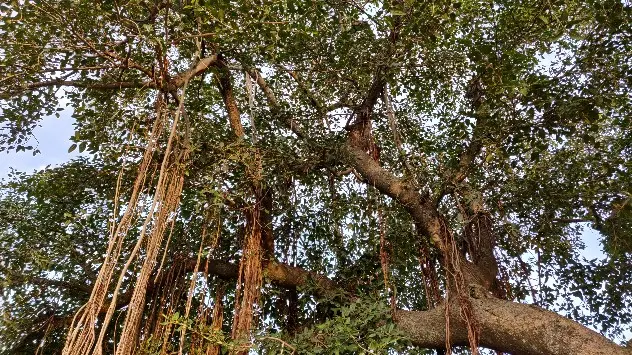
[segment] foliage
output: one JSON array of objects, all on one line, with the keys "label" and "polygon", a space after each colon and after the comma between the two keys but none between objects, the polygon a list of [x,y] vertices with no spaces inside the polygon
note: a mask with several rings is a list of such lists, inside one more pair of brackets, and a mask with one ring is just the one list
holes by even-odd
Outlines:
[{"label": "foliage", "polygon": [[[632,252],[632,131],[632,6],[619,0],[483,1],[474,0],[392,1],[327,0],[145,1],[36,0],[0,2],[0,151],[39,151],[31,134],[43,117],[72,111],[76,130],[69,149],[84,152],[86,157],[30,174],[13,172],[0,186],[0,352],[33,352],[46,338],[44,351],[60,352],[68,320],[88,298],[102,263],[111,224],[122,217],[154,121],[158,99],[164,96],[168,110],[176,111],[181,87],[175,84],[206,58],[215,63],[187,78],[187,93],[182,103],[191,146],[182,195],[168,243],[160,246],[165,274],[191,262],[201,251],[203,271],[206,258],[237,266],[241,258],[248,221],[244,211],[262,202],[257,190],[273,201],[261,209],[275,238],[270,260],[326,277],[344,290],[346,300],[325,301],[316,297],[320,286],[294,289],[267,274],[257,312],[256,346],[264,353],[280,353],[282,339],[301,353],[347,353],[405,351],[412,349],[388,317],[391,296],[399,309],[428,309],[432,303],[420,250],[428,250],[428,265],[438,275],[434,286],[442,297],[450,281],[444,256],[406,204],[364,175],[349,152],[349,142],[376,80],[384,80],[370,112],[371,131],[365,151],[386,172],[432,204],[466,260],[474,260],[467,231],[479,211],[489,218],[495,241],[493,252],[499,264],[498,278],[510,287],[509,298],[553,309],[620,342],[632,321],[632,268],[629,262]],[[121,261],[130,256],[153,195],[168,135],[163,133],[156,139],[160,150],[153,155],[135,226],[125,238]],[[191,318],[205,316],[219,278],[236,278],[227,267],[198,279],[192,290]],[[185,314],[188,287],[193,274],[189,269],[170,291],[175,301],[161,312],[167,317]],[[229,120],[223,75],[228,75],[245,136],[237,139]],[[222,344],[229,344],[236,289],[233,281],[223,298]],[[605,253],[602,260],[582,259],[582,233],[597,231]],[[132,289],[142,261],[142,252],[122,279],[121,295]],[[215,231],[216,245],[203,242],[203,231]],[[108,339],[118,339],[121,326],[110,324]],[[152,293],[145,312],[158,307],[159,297]],[[190,327],[190,331],[207,334],[210,329]],[[170,345],[176,350],[179,338],[174,334]],[[256,174],[261,174],[260,186],[252,183]],[[113,317],[126,313],[122,304]],[[159,339],[144,338],[146,347]],[[183,327],[182,319],[166,318]]]},{"label": "foliage", "polygon": [[[295,347],[298,353],[330,354],[369,353],[384,353],[405,348],[407,338],[395,328],[395,324],[390,319],[390,309],[385,305],[377,300],[369,298],[365,300],[361,299],[347,305],[332,309],[333,315],[324,322],[303,330],[295,335],[291,342]],[[267,342],[271,347],[272,353],[279,353],[281,347],[273,342]]]},{"label": "foliage", "polygon": [[[327,354],[378,353],[404,349],[408,346],[405,336],[398,331],[390,318],[390,310],[387,306],[375,299],[357,299],[353,303],[341,305],[339,309],[333,307],[331,317],[324,322],[302,330],[293,335],[284,333],[276,334],[264,333],[256,337],[255,344],[260,344],[258,350],[266,354],[290,354],[294,353]],[[242,345],[222,332],[211,328],[207,325],[197,324],[191,319],[184,318],[176,313],[164,322],[172,324],[181,332],[186,329],[192,333],[199,335],[214,344],[220,345],[223,353],[230,353]],[[152,351],[149,345],[145,351],[149,354],[160,353],[159,347]],[[151,344],[151,339],[147,339],[147,343]]]}]

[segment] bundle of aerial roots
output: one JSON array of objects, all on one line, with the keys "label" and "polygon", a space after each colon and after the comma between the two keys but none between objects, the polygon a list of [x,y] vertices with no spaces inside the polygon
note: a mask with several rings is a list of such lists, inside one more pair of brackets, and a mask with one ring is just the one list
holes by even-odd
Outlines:
[{"label": "bundle of aerial roots", "polygon": [[[185,88],[180,95],[176,108],[168,105],[166,95],[161,94],[156,100],[153,124],[147,135],[143,155],[135,168],[136,176],[125,204],[119,204],[125,166],[121,169],[117,181],[113,213],[109,227],[109,239],[103,262],[88,300],[75,315],[69,328],[62,355],[113,353],[119,355],[150,352],[160,354],[183,353],[220,354],[220,344],[207,334],[198,334],[193,329],[206,329],[220,335],[223,321],[223,302],[225,286],[221,281],[216,284],[212,298],[208,278],[209,258],[201,258],[205,251],[208,255],[217,245],[221,228],[218,213],[206,210],[198,250],[187,251],[191,254],[197,252],[197,259],[193,270],[186,268],[190,261],[170,254],[169,243],[178,215],[180,202],[190,154],[189,127],[183,105]],[[232,335],[236,353],[247,353],[262,282],[260,207],[257,200],[253,206],[245,208],[246,228],[235,294],[235,306]],[[191,311],[194,295],[202,297],[195,312]],[[181,320],[170,321],[177,311],[184,314]],[[204,282],[198,283],[198,273],[204,273]],[[200,284],[204,284],[205,292],[197,292]],[[180,308],[186,298],[184,313]],[[210,233],[208,226],[217,225]],[[157,157],[161,158],[160,164],[155,164]],[[171,260],[166,267],[165,261],[167,257]]]}]

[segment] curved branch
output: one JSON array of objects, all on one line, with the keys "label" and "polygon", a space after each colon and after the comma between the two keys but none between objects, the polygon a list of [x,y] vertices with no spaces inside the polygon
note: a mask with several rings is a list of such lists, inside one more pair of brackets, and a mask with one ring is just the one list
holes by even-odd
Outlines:
[{"label": "curved branch", "polygon": [[0,93],[0,99],[7,99],[26,91],[30,91],[47,87],[59,87],[63,86],[99,90],[116,90],[132,88],[150,88],[154,89],[161,88],[171,91],[180,87],[186,82],[203,73],[210,67],[216,65],[218,58],[216,54],[202,59],[193,67],[177,75],[168,83],[161,86],[153,79],[140,82],[123,81],[113,82],[104,82],[56,79],[29,83],[10,91],[4,93]]},{"label": "curved branch", "polygon": [[350,164],[356,169],[369,185],[373,186],[381,192],[399,202],[410,214],[416,223],[421,233],[430,237],[435,245],[440,247],[442,242],[441,223],[437,212],[428,196],[421,194],[412,187],[382,167],[358,145],[351,140],[348,140],[345,148],[351,160]]},{"label": "curved branch", "polygon": [[218,62],[218,56],[214,54],[214,55],[200,59],[197,64],[193,67],[181,73],[176,76],[171,80],[172,84],[178,87],[184,85],[184,83],[189,81],[193,78],[205,72],[208,68],[217,64]]},{"label": "curved branch", "polygon": [[[632,354],[632,350],[618,345],[598,333],[555,313],[532,305],[528,305],[492,298],[471,298],[472,309],[480,328],[480,345],[498,351],[524,355],[552,354],[561,355],[581,355]],[[397,311],[396,316],[396,323],[399,329],[409,336],[414,345],[426,348],[443,348],[445,343],[446,326],[444,305],[429,311]],[[450,305],[450,337],[453,345],[468,345],[467,330],[461,317],[458,305]]]}]

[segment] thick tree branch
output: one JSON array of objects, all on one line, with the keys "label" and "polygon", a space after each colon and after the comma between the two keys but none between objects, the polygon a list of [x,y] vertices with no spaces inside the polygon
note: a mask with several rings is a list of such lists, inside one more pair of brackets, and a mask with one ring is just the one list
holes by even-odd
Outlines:
[{"label": "thick tree branch", "polygon": [[[480,327],[480,345],[495,350],[522,355],[569,355],[632,354],[632,350],[617,345],[601,335],[575,322],[550,311],[531,305],[527,305],[493,298],[473,292],[470,300],[473,308],[473,312]],[[443,348],[445,344],[445,312],[444,305],[428,311],[410,311],[400,310],[396,312],[395,319],[398,329],[411,339],[414,345],[425,348]],[[284,264],[271,262],[266,265],[264,274],[269,282],[284,287],[300,287],[313,284],[322,292],[342,290],[335,282],[322,275]],[[463,321],[458,304],[450,304],[450,336],[453,345],[468,345],[467,326]],[[213,259],[209,264],[209,272],[225,279],[235,279],[238,273],[238,265]],[[188,266],[191,271],[195,264],[192,259]]]},{"label": "thick tree branch", "polygon": [[345,148],[351,160],[350,164],[354,167],[367,182],[367,184],[375,187],[381,192],[399,202],[410,214],[420,229],[421,233],[430,237],[435,245],[440,247],[442,242],[442,234],[439,216],[428,197],[420,194],[411,186],[395,176],[390,172],[383,168],[370,156],[365,152],[363,148],[352,142],[348,141]]},{"label": "thick tree branch", "polygon": [[[366,181],[370,185],[374,186],[381,192],[399,202],[410,213],[421,233],[430,237],[436,247],[441,247],[443,242],[443,233],[439,214],[427,194],[421,194],[413,187],[403,181],[382,167],[369,153],[372,147],[371,124],[371,117],[373,113],[374,107],[381,95],[386,82],[385,74],[386,68],[380,67],[376,70],[372,84],[362,103],[355,111],[356,121],[346,128],[349,132],[345,145],[345,149],[350,160],[350,165],[354,167]],[[396,32],[393,36],[393,41],[397,39]]]},{"label": "thick tree branch", "polygon": [[[305,286],[311,283],[317,287],[320,291],[325,292],[333,291],[342,289],[336,283],[328,278],[317,273],[304,270],[304,269],[277,262],[268,262],[264,267],[263,273],[268,280],[272,283],[284,287],[294,287]],[[226,280],[231,280],[237,278],[239,269],[238,265],[232,263],[219,260],[209,260],[209,268],[208,272]],[[184,268],[188,272],[194,271],[196,259],[188,260]],[[160,284],[157,279],[156,284]]]},{"label": "thick tree branch", "polygon": [[[423,196],[411,187],[380,166],[372,157],[366,153],[365,131],[370,124],[370,118],[373,112],[373,108],[380,97],[384,84],[383,69],[379,68],[377,72],[367,95],[360,106],[356,110],[357,120],[352,126],[348,127],[349,137],[342,149],[350,159],[351,164],[369,184],[374,186],[381,192],[398,201],[409,211],[420,228],[421,232],[431,237],[436,246],[441,246],[441,226],[438,214],[427,196]],[[248,73],[253,77],[264,92],[270,106],[276,110],[280,110],[280,105],[274,93],[259,73],[253,69],[248,69]],[[304,139],[308,138],[290,117],[283,120],[298,137]]]},{"label": "thick tree branch", "polygon": [[223,61],[219,61],[218,65],[219,69],[217,76],[217,83],[225,105],[229,120],[230,125],[234,134],[238,140],[244,139],[245,133],[241,121],[240,112],[235,99],[232,87],[231,77],[227,67]]},{"label": "thick tree branch", "polygon": [[[495,350],[522,355],[573,355],[632,354],[632,350],[617,345],[601,335],[575,322],[550,311],[533,306],[473,294],[470,299],[476,319],[481,330],[480,337],[480,345]],[[428,311],[410,311],[400,310],[396,312],[395,318],[398,329],[408,336],[416,346],[427,348],[441,348],[445,346],[445,309],[441,306]],[[263,271],[269,281],[282,287],[300,287],[310,283],[317,285],[321,290],[328,291],[341,290],[340,286],[324,276],[295,267],[279,263],[269,263]],[[450,308],[451,341],[453,345],[468,345],[467,328],[462,318],[458,304],[453,304]],[[214,267],[210,269],[220,273],[224,278],[237,276],[237,265],[213,260]]]},{"label": "thick tree branch", "polygon": [[[632,350],[617,345],[601,335],[575,322],[550,311],[533,306],[492,298],[471,298],[472,309],[480,329],[479,345],[492,349],[517,355],[581,355],[632,354]],[[444,346],[446,332],[445,305],[428,311],[397,311],[396,322],[400,330],[407,334],[415,345],[427,348],[440,348]],[[450,336],[452,345],[468,345],[467,331],[458,306],[453,304],[450,308]]]},{"label": "thick tree branch", "polygon": [[445,181],[446,181],[436,198],[438,204],[445,195],[452,194],[455,190],[457,185],[464,181],[472,169],[475,159],[480,153],[483,146],[483,142],[482,138],[485,134],[485,126],[488,120],[488,114],[481,111],[480,108],[485,99],[485,91],[480,77],[476,77],[471,80],[466,94],[466,98],[470,102],[472,110],[475,112],[476,122],[473,131],[471,141],[463,150],[459,156],[458,166],[451,171]]}]

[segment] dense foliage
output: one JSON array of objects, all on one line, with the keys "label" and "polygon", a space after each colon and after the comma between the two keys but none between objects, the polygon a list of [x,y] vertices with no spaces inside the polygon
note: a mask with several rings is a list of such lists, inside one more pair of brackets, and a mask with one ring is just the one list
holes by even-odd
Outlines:
[{"label": "dense foliage", "polygon": [[[120,273],[140,236],[166,161],[171,163],[169,130],[151,134],[164,108],[186,154],[182,164],[184,183],[176,213],[165,233],[149,286],[137,348],[146,354],[183,349],[189,353],[204,353],[213,346],[237,352],[244,343],[264,353],[312,353],[415,352],[430,347],[403,327],[396,310],[429,310],[454,301],[465,316],[465,332],[486,347],[508,350],[485,339],[485,327],[475,330],[477,298],[461,288],[480,283],[491,296],[554,310],[621,343],[632,322],[632,174],[632,6],[619,0],[478,1],[340,0],[146,1],[20,0],[0,4],[0,151],[34,150],[31,134],[43,117],[71,109],[76,129],[69,149],[84,152],[85,157],[31,174],[13,172],[0,187],[0,351],[8,353],[61,353],[73,317],[88,300],[103,264],[112,226],[121,221],[131,197],[148,142],[156,141],[132,226],[126,234],[115,271]],[[254,225],[261,227],[261,290],[247,339],[235,336],[234,316],[248,241]],[[148,246],[142,245],[117,290],[110,284],[107,298],[121,294],[103,344],[105,353],[113,353]],[[581,236],[588,227],[599,232],[604,259],[583,260]]]}]

